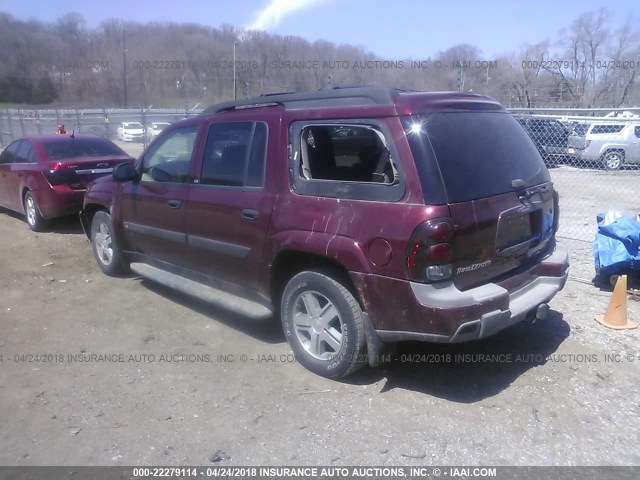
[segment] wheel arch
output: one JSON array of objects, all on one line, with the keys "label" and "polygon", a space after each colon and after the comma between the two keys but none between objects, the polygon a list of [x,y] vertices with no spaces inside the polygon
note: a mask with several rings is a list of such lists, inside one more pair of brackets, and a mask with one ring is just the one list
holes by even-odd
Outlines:
[{"label": "wheel arch", "polygon": [[308,251],[293,249],[285,249],[278,252],[271,266],[270,273],[270,288],[272,303],[277,310],[280,306],[280,297],[288,281],[296,274],[306,270],[322,270],[329,271],[335,275],[337,280],[341,280],[344,285],[352,294],[358,302],[361,308],[363,308],[363,303],[353,282],[349,274],[349,270],[341,263],[335,259],[316,253]]},{"label": "wheel arch", "polygon": [[35,200],[35,206],[42,217],[43,213],[39,203],[38,198],[36,198],[36,194],[37,188],[30,188],[27,181],[23,186],[21,190],[21,196],[20,198],[23,211],[24,212],[26,207],[25,200],[27,193],[31,193]]},{"label": "wheel arch", "polygon": [[623,159],[626,153],[624,147],[620,146],[609,146],[604,149],[604,151],[602,155],[603,157],[607,155],[608,153],[615,152],[621,153],[623,157]]},{"label": "wheel arch", "polygon": [[88,238],[90,239],[91,233],[91,225],[93,218],[98,211],[103,211],[110,214],[109,208],[104,205],[100,203],[87,203],[84,207],[80,214],[80,221],[84,231]]}]

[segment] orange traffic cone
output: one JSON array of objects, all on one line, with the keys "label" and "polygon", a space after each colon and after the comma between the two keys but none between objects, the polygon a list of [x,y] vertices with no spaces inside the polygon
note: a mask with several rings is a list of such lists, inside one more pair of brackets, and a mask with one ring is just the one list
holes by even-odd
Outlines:
[{"label": "orange traffic cone", "polygon": [[636,329],[638,325],[628,320],[627,315],[627,275],[619,276],[614,288],[613,293],[606,312],[604,315],[596,315],[594,320],[609,328],[621,330],[624,329]]}]

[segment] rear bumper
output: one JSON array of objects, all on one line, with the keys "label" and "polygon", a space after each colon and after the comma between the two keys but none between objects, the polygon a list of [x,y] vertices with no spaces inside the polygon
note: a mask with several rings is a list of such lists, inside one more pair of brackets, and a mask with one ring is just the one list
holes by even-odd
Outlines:
[{"label": "rear bumper", "polygon": [[[452,282],[442,285],[407,282],[410,292],[404,299],[404,311],[398,312],[393,320],[385,319],[379,322],[381,312],[373,308],[369,312],[377,336],[384,342],[394,342],[407,340],[446,343],[456,343],[486,338],[529,317],[533,317],[544,312],[545,308],[538,310],[541,305],[546,305],[565,285],[568,275],[568,251],[564,248],[558,246],[554,252],[529,270],[500,283],[490,283],[464,291],[458,290]],[[411,329],[401,328],[411,325]]]},{"label": "rear bumper", "polygon": [[85,190],[73,190],[65,185],[50,188],[34,190],[35,198],[43,218],[48,219],[76,213],[82,209]]},{"label": "rear bumper", "polygon": [[567,155],[568,151],[567,147],[551,146],[547,146],[543,147],[546,154],[547,155],[551,157],[563,157]]}]

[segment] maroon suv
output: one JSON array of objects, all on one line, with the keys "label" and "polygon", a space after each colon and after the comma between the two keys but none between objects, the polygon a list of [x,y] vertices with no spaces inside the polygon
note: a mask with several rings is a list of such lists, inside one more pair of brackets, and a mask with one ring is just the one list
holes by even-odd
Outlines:
[{"label": "maroon suv", "polygon": [[399,341],[462,342],[486,337],[529,317],[543,317],[549,300],[565,286],[568,267],[567,252],[555,244],[559,213],[558,198],[539,152],[513,116],[491,98],[463,93],[421,93],[374,87],[352,87],[301,93],[270,95],[213,106],[201,115],[169,126],[147,149],[136,164],[116,166],[112,178],[97,179],[87,190],[82,218],[100,268],[109,275],[128,267],[146,277],[205,299],[220,289],[270,307],[280,316],[286,337],[300,364],[327,378],[346,376],[365,363],[378,364],[385,345]]}]

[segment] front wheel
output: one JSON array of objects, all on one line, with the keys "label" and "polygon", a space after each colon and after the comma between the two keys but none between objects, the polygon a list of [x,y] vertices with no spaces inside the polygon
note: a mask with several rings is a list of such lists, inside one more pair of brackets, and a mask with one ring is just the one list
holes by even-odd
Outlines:
[{"label": "front wheel", "polygon": [[30,191],[25,194],[24,199],[24,207],[26,219],[29,226],[32,231],[39,232],[43,230],[46,226],[46,222],[41,215],[34,196]]},{"label": "front wheel", "polygon": [[111,219],[109,213],[102,211],[97,211],[94,216],[91,225],[91,240],[93,252],[99,267],[106,275],[115,276],[123,273],[125,269],[123,265],[121,253],[115,241]]},{"label": "front wheel", "polygon": [[608,151],[604,156],[604,163],[607,170],[619,170],[623,163],[624,156],[623,152],[617,151]]},{"label": "front wheel", "polygon": [[363,314],[358,302],[337,273],[330,270],[321,269],[300,272],[291,278],[284,290],[281,305],[281,318],[285,335],[298,361],[305,367],[316,374],[330,378],[344,377],[356,371],[365,364],[365,339]]}]

